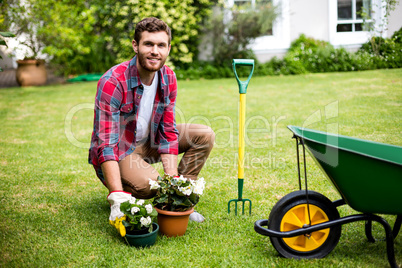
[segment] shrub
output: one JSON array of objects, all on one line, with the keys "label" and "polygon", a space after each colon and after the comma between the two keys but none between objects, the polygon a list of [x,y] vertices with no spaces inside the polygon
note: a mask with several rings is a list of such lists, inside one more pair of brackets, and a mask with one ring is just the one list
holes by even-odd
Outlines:
[{"label": "shrub", "polygon": [[[345,48],[335,48],[327,42],[313,39],[302,35],[292,43],[290,48],[282,60],[276,57],[265,63],[260,63],[256,60],[254,76],[281,75],[286,75],[325,72],[337,72],[350,71],[369,70],[381,68],[398,68],[402,67],[402,28],[389,39],[384,39],[381,48],[381,55],[375,55],[372,50],[369,42],[363,45],[361,49],[355,53],[347,51]],[[208,79],[228,77],[234,77],[230,63],[220,64],[212,62],[199,62],[186,68],[177,68],[176,72],[178,79],[195,79],[204,78]],[[238,69],[239,76],[248,76],[249,70],[245,69]]]},{"label": "shrub", "polygon": [[[174,70],[178,79],[183,79],[188,80],[204,78],[205,79],[211,79],[224,78],[233,77],[233,72],[231,66],[227,64],[225,65],[219,65],[209,62],[205,62],[197,61],[187,67],[178,67]],[[242,71],[240,71],[240,75],[244,75]]]},{"label": "shrub", "polygon": [[386,39],[381,37],[372,37],[371,40],[364,44],[362,46],[358,52],[360,54],[366,53],[370,54],[372,59],[375,64],[376,68],[402,68],[402,28],[401,28],[393,34],[391,38]]},{"label": "shrub", "polygon": [[389,39],[385,39],[377,38],[381,40],[380,55],[375,55],[370,42],[364,44],[360,50],[356,53],[350,52],[343,48],[335,48],[327,42],[322,41],[309,38],[302,34],[299,38],[292,42],[290,49],[286,54],[282,60],[275,57],[268,62],[257,66],[257,75],[297,74],[323,72],[335,72],[350,71],[367,70],[379,68],[398,68],[402,67],[402,28]]},{"label": "shrub", "polygon": [[317,48],[329,46],[331,45],[328,42],[322,41],[307,37],[303,34],[301,34],[298,39],[297,39],[292,42],[288,52],[290,53],[293,52],[312,51],[316,50]]},{"label": "shrub", "polygon": [[369,53],[366,51],[359,51],[353,55],[355,67],[356,67],[356,70],[372,70],[377,68],[376,58],[373,54]]}]

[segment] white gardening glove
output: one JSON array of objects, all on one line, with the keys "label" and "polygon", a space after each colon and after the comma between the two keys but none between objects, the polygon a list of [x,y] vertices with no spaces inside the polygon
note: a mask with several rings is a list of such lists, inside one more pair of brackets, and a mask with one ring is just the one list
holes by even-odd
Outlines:
[{"label": "white gardening glove", "polygon": [[108,195],[107,200],[109,201],[111,208],[111,212],[109,218],[109,223],[117,229],[121,235],[121,236],[125,236],[126,232],[124,225],[123,226],[122,221],[126,219],[126,218],[125,214],[121,212],[120,208],[120,204],[124,202],[129,201],[132,197],[130,193],[122,191],[113,191]]}]

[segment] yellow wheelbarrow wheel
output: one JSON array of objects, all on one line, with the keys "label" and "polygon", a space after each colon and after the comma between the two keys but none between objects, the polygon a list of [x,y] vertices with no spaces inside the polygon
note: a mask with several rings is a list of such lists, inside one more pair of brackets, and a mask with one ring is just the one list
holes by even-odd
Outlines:
[{"label": "yellow wheelbarrow wheel", "polygon": [[[286,244],[291,248],[298,251],[305,252],[313,251],[323,245],[328,237],[330,230],[329,228],[327,229],[320,230],[307,235],[302,235],[294,237],[288,238],[283,239]],[[284,232],[293,230],[300,229],[310,224],[308,209],[307,204],[302,204],[294,207],[288,211],[286,213],[282,219],[280,229],[280,231]],[[310,214],[311,220],[311,225],[315,225],[329,220],[327,214],[319,207],[315,205],[309,205]]]},{"label": "yellow wheelbarrow wheel", "polygon": [[[269,229],[284,232],[300,229],[311,225],[315,225],[324,222],[339,219],[339,214],[336,208],[328,198],[314,191],[308,191],[308,204],[305,190],[300,190],[289,194],[283,197],[272,209],[269,218],[268,225]],[[287,258],[322,258],[329,254],[334,249],[338,242],[341,234],[341,226],[336,226],[329,228],[320,230],[303,235],[287,238],[270,237],[271,242],[280,255]]]}]

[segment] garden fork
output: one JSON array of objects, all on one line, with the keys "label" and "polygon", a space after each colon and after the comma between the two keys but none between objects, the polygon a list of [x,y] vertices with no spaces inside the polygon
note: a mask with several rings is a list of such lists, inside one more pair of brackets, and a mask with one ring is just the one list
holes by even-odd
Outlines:
[{"label": "garden fork", "polygon": [[[246,202],[249,202],[249,214],[251,214],[252,203],[250,199],[244,199],[242,198],[244,178],[244,152],[245,144],[244,140],[245,130],[245,119],[246,97],[246,93],[248,84],[252,76],[254,69],[254,60],[248,59],[233,59],[232,66],[233,66],[233,70],[239,86],[240,101],[239,118],[239,146],[238,150],[239,154],[238,159],[238,199],[231,199],[228,203],[228,213],[230,213],[230,206],[232,202],[235,204],[235,215],[237,215],[237,211],[238,203],[242,203],[242,215],[244,212]],[[236,65],[252,66],[252,68],[246,81],[241,81],[238,76],[236,69]]]}]

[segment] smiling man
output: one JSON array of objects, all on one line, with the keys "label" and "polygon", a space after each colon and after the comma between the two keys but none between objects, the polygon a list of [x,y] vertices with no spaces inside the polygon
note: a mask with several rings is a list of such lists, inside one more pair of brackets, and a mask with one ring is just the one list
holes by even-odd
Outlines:
[{"label": "smiling man", "polygon": [[[177,83],[175,74],[170,68],[164,65],[171,48],[171,30],[163,21],[156,18],[145,18],[136,25],[134,38],[132,45],[136,56],[131,60],[120,64],[113,67],[104,74],[98,83],[94,112],[94,124],[89,155],[89,163],[93,165],[98,177],[109,190],[108,200],[111,206],[111,213],[109,219],[113,225],[115,220],[124,215],[120,210],[120,204],[128,200],[133,196],[137,198],[152,198],[155,193],[150,190],[149,178],[155,180],[159,175],[158,171],[150,164],[162,162],[164,173],[172,175],[179,175],[196,180],[213,146],[215,135],[211,128],[203,125],[189,124],[176,124],[175,115],[175,110],[177,91]],[[191,214],[190,219],[197,221],[205,220],[198,212]],[[183,157],[178,165],[178,155],[183,153]]]}]

